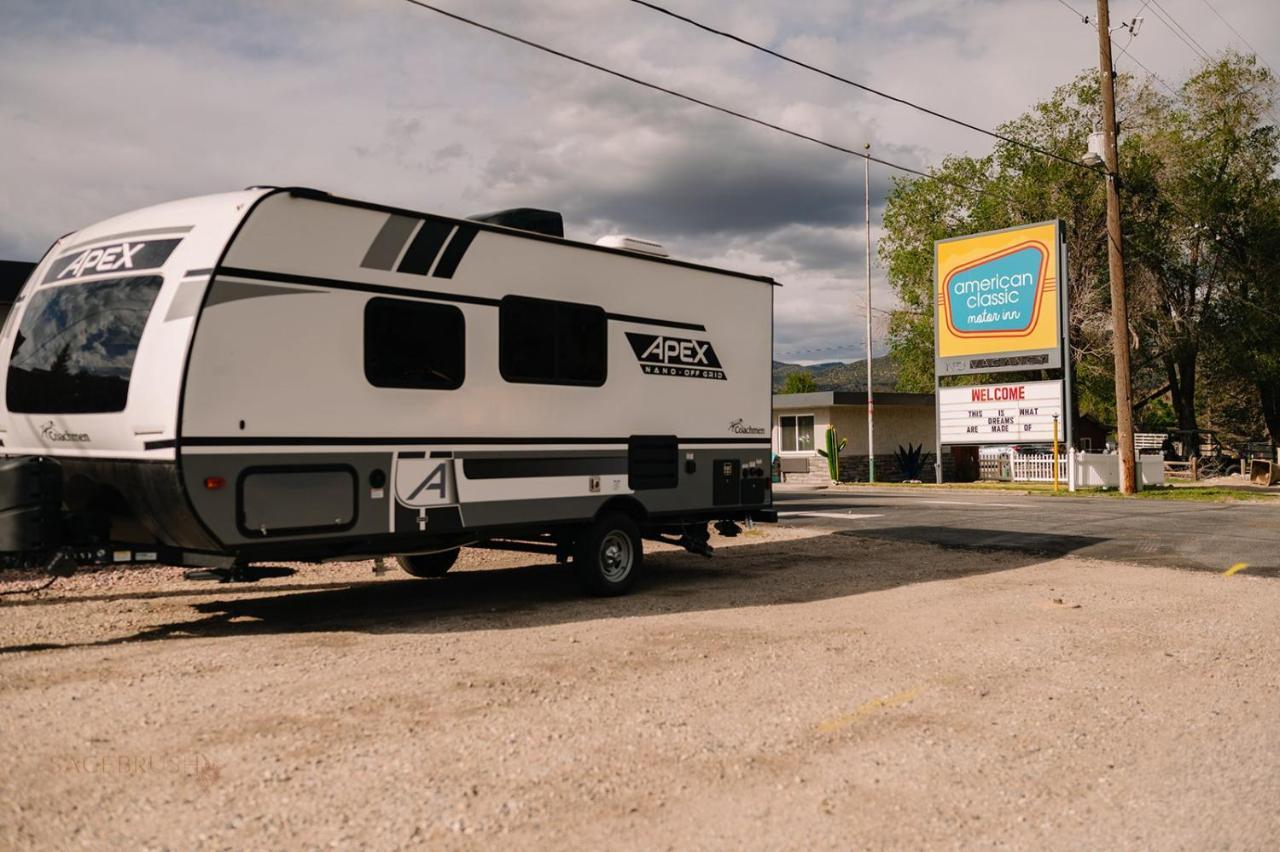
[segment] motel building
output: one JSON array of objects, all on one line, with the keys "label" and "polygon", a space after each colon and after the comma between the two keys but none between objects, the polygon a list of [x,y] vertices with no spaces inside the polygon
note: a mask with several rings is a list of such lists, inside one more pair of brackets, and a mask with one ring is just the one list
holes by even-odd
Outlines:
[{"label": "motel building", "polygon": [[[830,391],[798,394],[777,394],[773,395],[772,452],[780,463],[782,483],[821,485],[831,484],[827,459],[817,451],[826,447],[826,428],[834,425],[840,438],[848,441],[840,457],[840,480],[847,482],[867,482],[867,402],[865,392]],[[935,477],[936,429],[935,396],[927,393],[877,392],[874,397],[876,478],[878,482],[901,482],[906,479],[895,454],[900,446],[922,445],[919,479],[931,483]],[[1001,478],[996,469],[980,456],[980,443],[968,445],[946,445],[943,452],[943,479],[951,482]],[[1076,447],[1087,452],[1105,449],[1112,428],[1087,415],[1076,418]],[[1016,443],[1017,430],[1010,431],[1008,443]],[[978,421],[990,429],[991,419],[984,416]]]},{"label": "motel building", "polygon": [[[817,450],[826,448],[826,430],[832,426],[847,443],[840,455],[840,481],[868,481],[867,396],[865,392],[826,391],[800,394],[775,394],[773,398],[772,451],[780,460],[783,483],[830,484],[828,461]],[[877,481],[902,482],[904,477],[895,454],[900,446],[923,445],[920,480],[933,481],[936,437],[935,395],[926,393],[876,392],[874,396],[875,416],[875,468]],[[949,453],[944,455],[944,476],[948,477],[952,466]]]}]

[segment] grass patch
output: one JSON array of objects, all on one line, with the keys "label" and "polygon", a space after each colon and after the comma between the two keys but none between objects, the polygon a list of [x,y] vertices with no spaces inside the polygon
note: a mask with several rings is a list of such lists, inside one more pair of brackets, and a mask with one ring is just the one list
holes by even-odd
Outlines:
[{"label": "grass patch", "polygon": [[[957,490],[1000,491],[1040,495],[1071,497],[1121,497],[1119,490],[1096,487],[1083,487],[1069,493],[1066,482],[1059,484],[1059,490],[1055,492],[1051,483],[1023,483],[980,481],[969,483],[922,483],[878,482],[873,484],[862,482],[846,482],[831,488],[893,488],[942,491]],[[1146,488],[1133,497],[1138,499],[1203,502],[1264,502],[1277,500],[1280,494],[1256,492],[1218,486],[1179,486],[1166,485]]]},{"label": "grass patch", "polygon": [[[1268,493],[1246,491],[1217,486],[1175,486],[1166,485],[1145,488],[1133,497],[1137,499],[1200,502],[1229,502],[1233,501],[1254,502],[1264,502],[1277,500],[1277,495]],[[1059,492],[1068,496],[1098,496],[1123,497],[1117,489],[1088,488],[1090,489],[1079,489],[1073,494]]]}]

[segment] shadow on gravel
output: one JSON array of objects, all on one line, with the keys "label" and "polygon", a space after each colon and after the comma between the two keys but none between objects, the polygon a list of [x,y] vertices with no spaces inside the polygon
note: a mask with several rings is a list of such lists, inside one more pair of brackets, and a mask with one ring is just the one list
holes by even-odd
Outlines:
[{"label": "shadow on gravel", "polygon": [[1043,561],[1042,556],[1002,549],[953,559],[942,553],[919,553],[920,558],[881,560],[885,546],[839,532],[805,539],[722,547],[711,561],[685,553],[664,552],[646,556],[646,572],[629,596],[617,598],[584,598],[567,565],[538,564],[514,568],[463,571],[435,580],[406,579],[319,586],[296,592],[297,584],[281,587],[224,587],[229,599],[196,601],[189,608],[201,617],[174,621],[126,635],[78,643],[35,643],[0,647],[0,654],[73,647],[100,647],[126,643],[204,637],[246,636],[345,631],[376,633],[435,633],[522,628],[615,617],[642,616],[818,601],[891,589],[902,586],[1020,568]]}]

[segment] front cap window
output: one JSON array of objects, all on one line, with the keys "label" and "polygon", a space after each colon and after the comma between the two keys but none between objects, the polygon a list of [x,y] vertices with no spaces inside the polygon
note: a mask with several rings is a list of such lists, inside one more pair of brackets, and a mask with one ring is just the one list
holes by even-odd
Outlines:
[{"label": "front cap window", "polygon": [[89,413],[122,411],[126,406],[130,379],[140,337],[162,283],[161,276],[142,276],[47,287],[36,291],[23,314],[9,361],[6,398],[9,411],[24,413]]}]

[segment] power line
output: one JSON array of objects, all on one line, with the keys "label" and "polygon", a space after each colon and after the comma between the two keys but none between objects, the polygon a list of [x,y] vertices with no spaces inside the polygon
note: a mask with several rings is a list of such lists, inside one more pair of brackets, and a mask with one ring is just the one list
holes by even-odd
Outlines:
[{"label": "power line", "polygon": [[[1129,47],[1133,45],[1134,36],[1133,30],[1126,27],[1129,31],[1129,41],[1125,42],[1123,46],[1116,44],[1113,37],[1110,45],[1120,50],[1118,57],[1123,56],[1144,71],[1147,75],[1166,88],[1172,96],[1180,98],[1179,92],[1166,81],[1164,77],[1150,69],[1138,58],[1129,52]],[[1096,28],[1096,24],[1092,24],[1091,18],[1064,0],[1057,0],[1058,4],[1070,10],[1080,19],[1080,23],[1090,24]],[[1151,0],[1144,0],[1142,6],[1139,6],[1138,12],[1132,16],[1136,18],[1146,10],[1148,5],[1151,5]]]},{"label": "power line", "polygon": [[1046,149],[1001,133],[984,128],[872,87],[802,61],[732,33],[721,30],[646,0],[630,0],[632,2],[707,32],[741,44],[801,68],[959,126],[1060,161],[1079,168],[1090,168],[1079,162]]},{"label": "power line", "polygon": [[[657,91],[712,110],[833,150],[877,163],[886,167],[980,194],[992,192],[983,188],[887,160],[779,125],[630,75],[567,53],[435,6],[421,0],[403,0],[408,4],[418,7],[546,53],[652,90]],[[997,193],[991,193],[1012,202],[1016,199]]]},{"label": "power line", "polygon": [[1188,33],[1184,37],[1181,25],[1159,4],[1158,0],[1153,0],[1150,9],[1156,16],[1169,30],[1201,59],[1207,60],[1211,57]]},{"label": "power line", "polygon": [[[1218,19],[1222,21],[1235,36],[1252,52],[1254,57],[1275,77],[1277,76],[1274,68],[1262,57],[1258,51],[1208,0],[1202,0]],[[1269,107],[1267,111],[1273,120],[1280,121],[1273,107]]]},{"label": "power line", "polygon": [[1127,44],[1126,48],[1122,51],[1121,55],[1134,63],[1145,71],[1150,77],[1154,79],[1168,91],[1176,99],[1181,99],[1181,94],[1155,72],[1143,63],[1135,56],[1131,53],[1127,52]]},{"label": "power line", "polygon": [[1259,52],[1218,10],[1209,0],[1201,0],[1217,18],[1219,18],[1242,43],[1252,51],[1256,58],[1275,75],[1275,71],[1266,61]]},{"label": "power line", "polygon": [[1064,0],[1057,0],[1058,3],[1071,11],[1085,23],[1089,22],[1089,16],[1076,9]]}]

